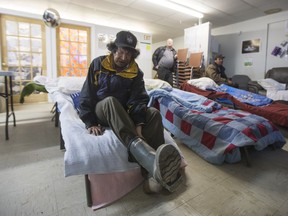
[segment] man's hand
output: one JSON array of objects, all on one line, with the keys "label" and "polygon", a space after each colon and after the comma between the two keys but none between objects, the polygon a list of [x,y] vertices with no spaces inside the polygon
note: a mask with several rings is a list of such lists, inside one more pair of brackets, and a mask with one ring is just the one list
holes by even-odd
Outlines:
[{"label": "man's hand", "polygon": [[228,84],[233,84],[232,80],[231,79],[227,79]]},{"label": "man's hand", "polygon": [[136,131],[139,137],[144,139],[143,135],[142,134],[142,125],[137,125],[136,127]]},{"label": "man's hand", "polygon": [[89,134],[92,134],[96,136],[103,135],[103,134],[105,130],[102,126],[98,124],[98,126],[93,126],[89,128],[88,129]]}]

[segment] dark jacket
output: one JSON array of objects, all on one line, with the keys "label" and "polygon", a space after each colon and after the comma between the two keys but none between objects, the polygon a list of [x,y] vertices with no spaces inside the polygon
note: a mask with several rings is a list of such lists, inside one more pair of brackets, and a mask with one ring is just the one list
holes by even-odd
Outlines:
[{"label": "dark jacket", "polygon": [[[154,67],[156,67],[163,56],[166,49],[166,46],[160,46],[162,47],[158,47],[154,52],[152,56],[153,68],[155,70],[157,69]],[[172,68],[169,69],[172,71],[176,71],[177,67],[177,62],[175,57],[174,59],[174,63]],[[174,57],[177,53],[175,49],[173,47],[172,49],[173,55]]]},{"label": "dark jacket", "polygon": [[218,65],[215,63],[208,65],[207,69],[205,71],[205,76],[210,78],[212,79],[218,84],[226,83],[228,78],[225,72],[225,67],[222,65]]},{"label": "dark jacket", "polygon": [[110,96],[117,98],[136,125],[141,123],[145,123],[145,119],[148,101],[150,100],[145,88],[143,77],[143,73],[134,60],[126,70],[118,73],[112,67],[112,55],[108,56],[102,56],[94,59],[90,65],[88,73],[80,94],[80,109],[79,116],[85,124],[87,128],[97,125],[98,121],[95,112],[95,107],[98,102],[107,97]]}]

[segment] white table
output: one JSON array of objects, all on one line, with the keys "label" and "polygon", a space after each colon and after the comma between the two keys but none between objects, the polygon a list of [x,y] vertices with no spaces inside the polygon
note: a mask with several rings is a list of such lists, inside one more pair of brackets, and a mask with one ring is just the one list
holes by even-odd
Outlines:
[{"label": "white table", "polygon": [[[0,76],[4,76],[5,84],[5,91],[4,93],[0,93],[0,96],[5,98],[6,111],[6,115],[5,134],[5,139],[8,140],[9,140],[9,136],[8,127],[9,117],[12,116],[13,118],[13,122],[14,128],[16,125],[16,120],[13,105],[13,98],[12,81],[12,77],[16,75],[17,73],[18,72],[4,71],[0,71]],[[8,89],[8,78],[9,80],[9,92]],[[10,100],[10,110],[9,107],[9,98]]]}]

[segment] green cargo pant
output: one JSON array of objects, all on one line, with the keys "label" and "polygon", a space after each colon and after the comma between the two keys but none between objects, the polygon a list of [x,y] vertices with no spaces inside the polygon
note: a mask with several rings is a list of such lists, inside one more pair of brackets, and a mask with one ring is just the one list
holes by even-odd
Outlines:
[{"label": "green cargo pant", "polygon": [[[117,99],[113,97],[108,97],[97,103],[95,108],[95,112],[100,124],[103,126],[107,126],[111,128],[115,134],[123,144],[127,147],[134,139],[138,137],[136,130],[136,127],[129,115]],[[156,150],[160,145],[164,144],[164,130],[162,122],[162,117],[158,110],[152,107],[148,107],[146,114],[146,121],[142,128],[142,134],[146,141],[150,146]]]}]

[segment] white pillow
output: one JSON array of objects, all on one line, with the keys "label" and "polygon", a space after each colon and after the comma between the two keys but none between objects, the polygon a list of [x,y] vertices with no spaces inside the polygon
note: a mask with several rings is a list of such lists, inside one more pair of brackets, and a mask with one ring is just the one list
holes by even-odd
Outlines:
[{"label": "white pillow", "polygon": [[159,79],[152,79],[144,78],[145,86],[146,91],[148,91],[161,88],[163,89],[163,88],[168,90],[172,90],[172,86],[167,82]]},{"label": "white pillow", "polygon": [[266,97],[267,96],[269,98],[273,100],[281,100],[288,101],[288,90],[279,90],[277,91],[267,91]]},{"label": "white pillow", "polygon": [[286,84],[284,84],[280,83],[275,80],[271,78],[267,78],[265,79],[261,79],[257,81],[264,89],[268,91],[272,91],[285,90],[286,86]]},{"label": "white pillow", "polygon": [[213,89],[218,87],[218,86],[215,82],[215,81],[210,78],[206,77],[200,77],[202,78],[188,80],[187,83],[191,85],[195,86],[203,90],[209,89]]},{"label": "white pillow", "polygon": [[45,76],[39,75],[38,75],[34,77],[33,80],[34,82],[41,85],[45,85],[49,80],[49,78]]},{"label": "white pillow", "polygon": [[83,85],[86,78],[87,77],[65,77],[63,76],[58,78],[58,82],[57,84],[58,88],[62,93],[66,94],[70,94],[75,93],[81,91]]}]

